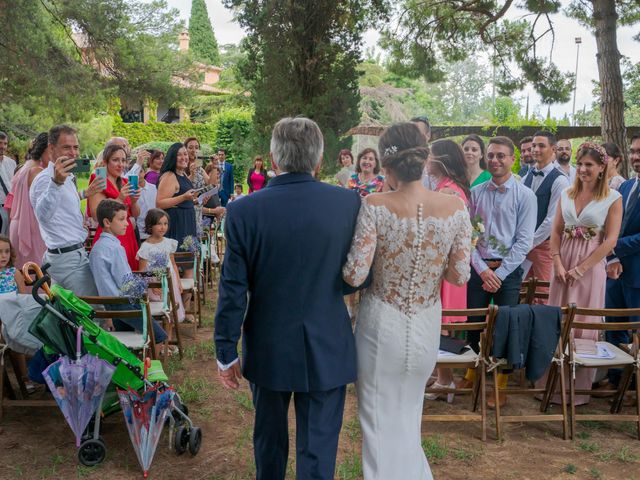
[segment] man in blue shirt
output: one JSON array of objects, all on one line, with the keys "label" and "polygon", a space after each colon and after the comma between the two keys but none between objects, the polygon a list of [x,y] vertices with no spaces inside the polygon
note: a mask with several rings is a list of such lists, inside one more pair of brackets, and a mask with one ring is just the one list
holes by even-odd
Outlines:
[{"label": "man in blue shirt", "polygon": [[[489,142],[486,154],[488,169],[492,176],[491,180],[475,187],[471,190],[470,213],[472,218],[479,218],[484,226],[485,230],[472,254],[472,269],[467,291],[467,308],[485,308],[492,302],[496,305],[518,305],[523,272],[521,265],[531,248],[535,229],[537,210],[535,196],[531,190],[515,180],[511,170],[515,159],[513,142],[505,137],[493,137]],[[472,347],[478,352],[479,332],[468,332],[468,340]],[[465,386],[473,382],[473,370],[469,370],[465,378]],[[506,397],[501,397],[500,402],[506,404]],[[476,317],[469,321],[484,321]],[[500,380],[506,383],[506,375]]]}]

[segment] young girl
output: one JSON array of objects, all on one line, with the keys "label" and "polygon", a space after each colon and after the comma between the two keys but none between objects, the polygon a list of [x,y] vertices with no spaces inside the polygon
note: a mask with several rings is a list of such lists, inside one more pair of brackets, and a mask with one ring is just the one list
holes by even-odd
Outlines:
[{"label": "young girl", "polygon": [[[154,208],[149,210],[145,219],[145,231],[149,236],[141,246],[137,253],[137,257],[141,270],[147,270],[150,262],[154,255],[160,253],[166,254],[169,259],[168,266],[171,272],[173,285],[173,293],[178,305],[178,322],[184,321],[185,316],[185,312],[181,294],[182,290],[177,266],[173,254],[177,251],[178,243],[175,239],[164,238],[169,226],[169,218],[166,212],[161,209]],[[153,299],[155,291],[149,296]]]},{"label": "young girl", "polygon": [[8,237],[4,236],[0,236],[0,294],[15,293],[27,294],[25,282],[22,273],[14,267],[15,256],[15,252]]}]

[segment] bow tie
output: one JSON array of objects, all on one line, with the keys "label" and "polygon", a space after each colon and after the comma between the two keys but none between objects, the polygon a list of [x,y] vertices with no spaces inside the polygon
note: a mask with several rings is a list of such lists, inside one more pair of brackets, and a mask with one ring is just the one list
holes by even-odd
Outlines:
[{"label": "bow tie", "polygon": [[544,172],[542,171],[537,170],[533,170],[531,173],[535,176],[542,176],[542,177],[544,176]]},{"label": "bow tie", "polygon": [[497,191],[500,193],[504,193],[506,192],[506,188],[505,185],[501,185],[497,186],[491,182],[488,185],[489,192],[490,191]]}]

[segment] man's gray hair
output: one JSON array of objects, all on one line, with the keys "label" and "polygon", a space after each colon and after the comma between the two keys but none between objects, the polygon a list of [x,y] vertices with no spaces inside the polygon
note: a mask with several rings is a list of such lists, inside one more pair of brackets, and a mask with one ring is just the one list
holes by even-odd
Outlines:
[{"label": "man's gray hair", "polygon": [[324,146],[322,133],[316,122],[304,117],[298,117],[294,118],[288,117],[277,122],[272,133],[270,148],[273,160],[281,171],[295,173],[313,173],[319,164]]}]

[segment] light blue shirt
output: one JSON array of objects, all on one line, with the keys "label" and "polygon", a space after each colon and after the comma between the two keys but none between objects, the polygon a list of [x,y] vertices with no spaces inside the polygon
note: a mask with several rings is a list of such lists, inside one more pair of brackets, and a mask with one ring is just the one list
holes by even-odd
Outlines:
[{"label": "light blue shirt", "polygon": [[[471,189],[470,215],[472,219],[477,216],[481,217],[486,231],[479,240],[476,247],[472,253],[471,265],[479,275],[489,267],[483,259],[502,259],[502,265],[494,272],[502,281],[517,268],[521,265],[532,247],[537,215],[537,203],[535,195],[532,191],[521,183],[516,181],[513,175],[503,184],[504,192],[500,192],[492,179]],[[489,239],[495,239],[494,243]]]},{"label": "light blue shirt", "polygon": [[102,232],[99,239],[93,247],[89,255],[90,267],[100,296],[121,296],[120,289],[123,283],[124,277],[132,272],[127,260],[125,251],[117,237],[109,233]]}]

